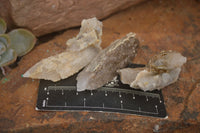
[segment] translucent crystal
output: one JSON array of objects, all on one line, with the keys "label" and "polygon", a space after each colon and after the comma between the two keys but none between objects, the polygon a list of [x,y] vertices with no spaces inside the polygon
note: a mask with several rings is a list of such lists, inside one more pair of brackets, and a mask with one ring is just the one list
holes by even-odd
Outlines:
[{"label": "translucent crystal", "polygon": [[135,80],[137,75],[140,71],[144,69],[145,68],[133,68],[135,69],[131,68],[123,68],[125,69],[121,69],[117,71],[120,75],[121,79],[121,81],[125,84],[130,84]]},{"label": "translucent crystal", "polygon": [[186,57],[183,57],[180,53],[171,51],[165,52],[166,51],[162,51],[159,55],[154,56],[149,62],[146,68],[142,70],[141,69],[143,68],[127,68],[120,70],[119,71],[120,76],[122,83],[131,85],[130,86],[130,87],[135,88],[139,88],[145,91],[151,91],[157,89],[161,89],[177,81],[178,78],[181,70],[181,66],[185,63],[186,63]]},{"label": "translucent crystal", "polygon": [[88,47],[92,45],[100,49],[101,49],[100,44],[101,44],[102,28],[102,23],[96,19],[96,17],[93,18],[85,20],[87,19],[85,19],[82,21],[80,30],[79,34],[75,37],[71,39],[69,39],[66,43],[68,46],[68,50],[73,51],[79,51]]},{"label": "translucent crystal", "polygon": [[89,63],[97,54],[99,51],[100,50],[96,48],[91,46],[81,51],[77,51],[63,52],[57,55],[46,58],[37,63],[26,72],[23,76],[24,77],[30,77],[36,79],[42,79],[51,80],[55,82],[61,80],[59,79],[64,79],[76,73]]},{"label": "translucent crystal", "polygon": [[102,27],[102,23],[95,18],[91,18],[93,19],[83,20],[81,30],[77,37],[69,40],[67,43],[69,47],[68,47],[67,51],[64,52],[54,56],[52,56],[42,60],[36,64],[26,72],[23,76],[24,77],[29,77],[37,79],[42,79],[51,80],[55,82],[56,81],[67,78],[72,75],[76,73],[88,64],[101,50],[100,43],[101,43]]},{"label": "translucent crystal", "polygon": [[124,37],[120,39],[115,41],[109,46],[100,52],[82,72],[80,72],[77,78],[77,89],[78,91],[91,90],[97,89],[113,79],[117,74],[117,70],[124,67],[130,62],[132,61],[136,54],[136,49],[139,44],[139,41],[135,38],[135,34],[133,33],[129,33]]}]

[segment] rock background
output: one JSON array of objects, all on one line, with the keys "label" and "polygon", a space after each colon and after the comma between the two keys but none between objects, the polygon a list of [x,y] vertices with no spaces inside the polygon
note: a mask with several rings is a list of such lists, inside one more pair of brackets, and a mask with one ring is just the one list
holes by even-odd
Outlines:
[{"label": "rock background", "polygon": [[200,54],[200,2],[196,0],[151,0],[132,7],[103,20],[104,28],[103,26],[102,47],[107,47],[111,42],[124,36],[130,32],[135,32],[140,42],[140,49],[133,63],[146,64],[151,57],[162,50],[174,50],[179,52],[188,59],[186,64],[182,68],[180,76],[177,82],[167,87],[162,90],[166,107],[168,118],[164,119],[133,115],[120,114],[116,113],[84,112],[54,112],[39,112],[35,110],[39,80],[34,80],[21,77],[31,66],[42,59],[61,52],[65,50],[66,46],[65,44],[68,39],[74,36],[79,32],[79,28],[73,28],[50,37],[48,41],[38,40],[39,44],[29,53],[20,60],[17,67],[10,70],[6,76],[0,80],[0,132],[25,132],[41,133],[70,132],[76,133],[89,132],[98,133],[102,132],[109,133],[127,133],[136,133],[140,132],[145,133],[153,132],[176,133],[199,133],[200,129]]},{"label": "rock background", "polygon": [[40,36],[49,33],[65,29],[72,27],[79,26],[82,19],[89,18],[96,16],[98,19],[102,19],[116,12],[146,0],[19,0],[0,0],[0,16],[4,18],[8,24],[9,28],[13,28],[14,26],[27,28],[33,32],[36,36]]}]

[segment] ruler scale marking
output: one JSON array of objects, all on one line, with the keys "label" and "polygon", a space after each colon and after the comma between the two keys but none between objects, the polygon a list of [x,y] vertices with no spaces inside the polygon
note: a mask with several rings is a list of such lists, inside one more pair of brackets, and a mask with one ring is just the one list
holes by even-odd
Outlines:
[{"label": "ruler scale marking", "polygon": [[36,109],[42,111],[61,110],[65,111],[69,110],[86,111],[93,111],[116,112],[130,114],[134,114],[150,116],[157,117],[166,118],[166,112],[162,95],[161,91],[145,92],[135,89],[130,88],[128,85],[123,85],[118,82],[119,86],[109,87],[104,86],[96,90],[80,92],[76,92],[76,76],[72,76],[71,78],[59,81],[55,83],[50,81],[42,80],[40,82],[37,105],[36,104]]}]

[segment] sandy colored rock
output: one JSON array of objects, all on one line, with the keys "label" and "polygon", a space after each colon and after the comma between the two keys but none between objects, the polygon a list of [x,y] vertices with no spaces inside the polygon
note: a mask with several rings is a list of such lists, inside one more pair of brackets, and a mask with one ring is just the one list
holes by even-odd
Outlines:
[{"label": "sandy colored rock", "polygon": [[101,51],[101,45],[100,47],[102,32],[102,23],[95,18],[90,18],[92,19],[87,19],[82,21],[82,24],[81,29],[79,33],[76,38],[68,39],[67,43],[69,47],[66,51],[54,56],[52,56],[42,60],[29,69],[23,76],[24,77],[28,77],[36,79],[42,79],[51,80],[55,82],[69,77],[70,76],[76,73],[88,64],[89,64],[92,59]]},{"label": "sandy colored rock", "polygon": [[83,0],[79,1],[73,0],[43,0],[45,1],[37,0],[3,0],[0,5],[0,14],[7,22],[9,26],[15,25],[19,27],[25,27],[33,31],[36,36],[40,36],[49,33],[57,31],[76,26],[79,26],[82,19],[94,17],[96,16],[99,20],[106,17],[113,13],[131,6],[145,0],[88,0]]},{"label": "sandy colored rock", "polygon": [[51,80],[55,82],[68,77],[76,73],[85,66],[98,54],[99,51],[100,50],[92,46],[90,47],[85,49],[81,51],[71,52],[64,52],[54,56],[52,56],[42,60],[29,69],[23,76],[24,77],[29,77],[35,79],[42,79]]},{"label": "sandy colored rock", "polygon": [[139,42],[136,38],[134,33],[130,33],[126,35],[126,36],[111,43],[110,46],[100,52],[83,71],[80,72],[77,77],[77,91],[92,90],[96,89],[102,86],[113,79],[117,74],[117,70],[124,67],[130,62],[132,61],[136,54],[136,48],[138,47],[139,43]]},{"label": "sandy colored rock", "polygon": [[116,71],[118,72],[120,76],[120,81],[121,79],[122,83],[127,84],[131,84],[135,79],[137,75],[140,71],[144,69],[145,68],[133,68],[135,69],[131,68],[124,68]]}]

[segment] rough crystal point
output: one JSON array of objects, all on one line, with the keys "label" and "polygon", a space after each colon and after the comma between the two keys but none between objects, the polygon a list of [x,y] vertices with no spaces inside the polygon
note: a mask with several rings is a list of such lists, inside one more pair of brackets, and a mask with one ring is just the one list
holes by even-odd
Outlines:
[{"label": "rough crystal point", "polygon": [[69,46],[69,48],[67,51],[54,56],[52,56],[42,60],[36,64],[26,72],[23,76],[24,77],[28,77],[38,79],[42,79],[51,80],[55,82],[56,81],[67,78],[72,75],[76,73],[84,67],[89,64],[90,61],[101,51],[101,47],[100,47],[102,31],[102,23],[95,18],[91,18],[93,19],[83,20],[81,30],[77,37],[69,40],[68,42]]},{"label": "rough crystal point", "polygon": [[[177,81],[178,78],[181,70],[181,66],[185,63],[186,63],[186,57],[183,57],[180,53],[171,51],[166,52],[164,51],[158,55],[154,56],[149,62],[149,63],[145,69],[138,71],[138,70],[142,68],[128,68],[120,70],[120,76],[122,83],[127,84],[128,84],[133,88],[137,88],[141,89],[145,91],[151,91],[157,89],[161,89]],[[137,73],[137,76],[134,75]],[[132,77],[130,76],[133,75]]]},{"label": "rough crystal point", "polygon": [[135,34],[133,33],[129,33],[124,37],[120,39],[115,41],[109,46],[105,49],[100,52],[83,71],[78,74],[77,79],[77,91],[92,90],[96,89],[102,86],[106,83],[112,80],[117,74],[117,70],[124,67],[130,62],[132,61],[136,54],[136,49],[139,44],[139,41],[135,38]]},{"label": "rough crystal point", "polygon": [[96,56],[99,51],[100,50],[92,46],[81,51],[71,52],[64,52],[57,55],[46,58],[37,63],[26,72],[23,76],[24,77],[28,77],[36,79],[41,79],[50,80],[55,82],[68,77],[76,73],[85,66]]},{"label": "rough crystal point", "polygon": [[170,84],[171,84],[177,81],[179,74],[181,70],[181,68],[176,68],[168,72],[158,74],[154,74],[151,72],[146,71],[148,70],[144,70],[140,72],[139,72],[136,78],[130,85],[130,87],[135,88],[139,88],[145,91],[151,91],[157,89],[159,90]]},{"label": "rough crystal point", "polygon": [[175,69],[176,68],[180,68],[185,62],[186,64],[186,58],[181,55],[180,53],[173,51],[169,50],[171,51],[165,52],[167,51],[161,51],[160,54],[154,56],[149,62],[147,66],[148,70],[156,74],[158,73],[167,72],[169,70]]},{"label": "rough crystal point", "polygon": [[79,51],[88,47],[89,46],[94,45],[96,47],[101,49],[100,44],[101,44],[102,28],[102,22],[98,21],[95,16],[94,18],[88,19],[84,19],[81,24],[81,28],[79,34],[75,37],[71,39],[70,39],[65,43],[68,45],[68,49],[71,51]]},{"label": "rough crystal point", "polygon": [[144,68],[124,68],[117,71],[119,73],[121,82],[124,84],[131,84],[135,79],[138,73],[142,70],[144,70]]}]

